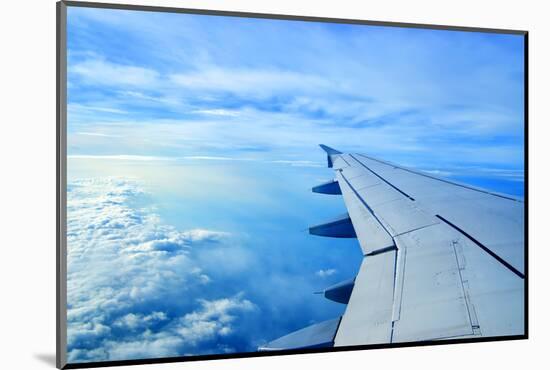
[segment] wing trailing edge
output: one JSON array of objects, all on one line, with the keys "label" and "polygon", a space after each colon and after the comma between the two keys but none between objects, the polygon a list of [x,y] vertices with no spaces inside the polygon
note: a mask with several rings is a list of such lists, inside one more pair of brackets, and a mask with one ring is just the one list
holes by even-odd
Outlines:
[{"label": "wing trailing edge", "polygon": [[268,343],[258,348],[258,350],[263,352],[290,349],[322,348],[327,347],[333,347],[337,330],[340,323],[341,317],[314,324],[286,335]]}]

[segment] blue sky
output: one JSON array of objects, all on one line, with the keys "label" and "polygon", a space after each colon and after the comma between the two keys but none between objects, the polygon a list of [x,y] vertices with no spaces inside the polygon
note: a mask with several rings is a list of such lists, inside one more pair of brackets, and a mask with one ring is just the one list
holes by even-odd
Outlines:
[{"label": "blue sky", "polygon": [[310,187],[332,176],[317,145],[321,142],[342,150],[361,152],[504,193],[523,196],[523,40],[522,36],[157,13],[68,7],[68,83],[69,361],[120,359],[244,351],[251,351],[266,341],[306,325],[341,314],[344,308],[310,293],[355,275],[361,259],[357,241],[314,238],[304,231],[307,226],[346,211],[341,198],[311,194]]}]

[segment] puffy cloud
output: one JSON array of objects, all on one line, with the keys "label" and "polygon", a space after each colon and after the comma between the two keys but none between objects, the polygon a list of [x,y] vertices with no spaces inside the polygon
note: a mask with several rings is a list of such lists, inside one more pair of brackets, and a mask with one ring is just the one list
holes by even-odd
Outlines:
[{"label": "puffy cloud", "polygon": [[130,329],[136,329],[141,327],[148,326],[152,322],[158,322],[163,321],[168,319],[167,315],[163,312],[152,312],[151,314],[147,315],[130,313],[126,315],[115,320],[113,323],[114,326]]},{"label": "puffy cloud", "polygon": [[[137,331],[136,335],[120,340],[107,339],[103,344],[103,351],[98,353],[105,355],[111,360],[118,360],[132,358],[141,358],[162,357],[178,355],[188,355],[199,349],[199,345],[206,342],[210,343],[217,342],[212,347],[218,352],[225,352],[229,347],[223,342],[223,338],[231,334],[234,330],[232,324],[240,314],[249,312],[258,309],[253,303],[243,298],[241,294],[233,297],[209,301],[201,299],[199,308],[178,318],[173,318],[168,325],[163,326],[162,330],[155,331],[148,329],[138,331],[141,328],[145,328],[148,322],[169,320],[166,314],[158,312],[146,316],[129,314],[116,321],[114,326],[122,326],[127,330],[132,330]],[[92,354],[98,354],[97,350],[91,350]],[[74,352],[81,356],[83,351]]]},{"label": "puffy cloud", "polygon": [[256,309],[256,306],[248,300],[243,300],[239,296],[232,298],[226,298],[212,301],[200,300],[201,309],[188,314],[181,318],[180,322],[176,330],[185,340],[194,343],[203,340],[210,339],[215,336],[225,336],[231,333],[232,329],[231,323],[237,318],[231,313],[236,312],[248,312]]},{"label": "puffy cloud", "polygon": [[331,276],[337,273],[337,270],[332,268],[328,269],[322,269],[316,272],[315,274],[320,277],[323,278]]},{"label": "puffy cloud", "polygon": [[[68,184],[68,273],[67,277],[68,295],[68,345],[69,361],[73,362],[183,355],[191,350],[195,353],[204,353],[203,343],[219,338],[226,338],[236,331],[234,327],[242,313],[255,310],[256,306],[241,294],[231,295],[220,288],[205,292],[204,285],[216,283],[199,265],[194,247],[203,245],[215,249],[231,239],[231,233],[201,229],[180,231],[162,222],[157,214],[150,208],[138,206],[146,195],[135,181],[112,178],[73,181]],[[230,347],[222,340],[216,340],[220,346]]]}]

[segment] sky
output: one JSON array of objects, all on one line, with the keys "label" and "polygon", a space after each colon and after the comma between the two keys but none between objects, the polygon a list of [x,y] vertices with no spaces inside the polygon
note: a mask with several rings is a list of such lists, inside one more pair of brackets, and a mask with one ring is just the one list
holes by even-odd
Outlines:
[{"label": "sky", "polygon": [[337,24],[68,7],[68,362],[116,360],[254,351],[260,345],[299,328],[341,315],[345,307],[311,293],[356,275],[362,257],[356,240],[323,238],[307,235],[307,227],[346,212],[342,198],[311,193],[311,187],[332,178],[319,142],[347,152],[359,152],[499,192],[524,196],[523,37],[515,35]]}]

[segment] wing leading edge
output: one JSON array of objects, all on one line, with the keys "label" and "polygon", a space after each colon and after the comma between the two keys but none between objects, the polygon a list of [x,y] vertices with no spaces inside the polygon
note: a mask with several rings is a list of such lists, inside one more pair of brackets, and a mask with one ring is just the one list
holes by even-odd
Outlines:
[{"label": "wing leading edge", "polygon": [[[328,167],[335,171],[335,180],[313,188],[314,192],[329,194],[342,194],[349,214],[335,221],[310,228],[310,234],[333,237],[356,237],[363,253],[363,260],[356,278],[335,286],[342,291],[345,286],[345,294],[335,301],[347,304],[343,317],[312,326],[312,331],[323,329],[323,341],[315,340],[308,346],[309,335],[307,328],[266,344],[261,350],[359,345],[448,339],[521,335],[525,334],[524,319],[525,262],[524,257],[524,204],[522,200],[440,178],[359,154],[346,154],[324,145],[320,145],[327,155]],[[324,293],[329,300],[334,288],[330,287]],[[279,340],[292,335],[292,341]]]}]

